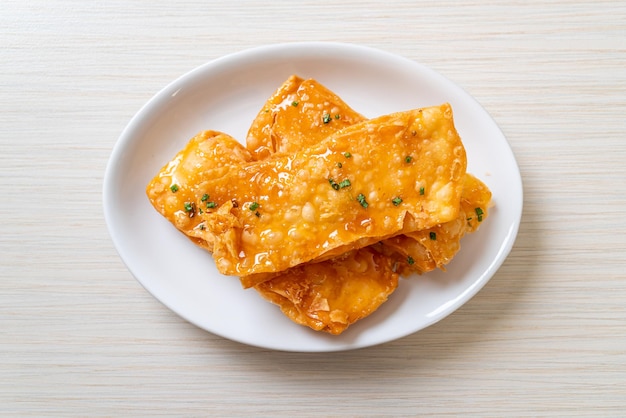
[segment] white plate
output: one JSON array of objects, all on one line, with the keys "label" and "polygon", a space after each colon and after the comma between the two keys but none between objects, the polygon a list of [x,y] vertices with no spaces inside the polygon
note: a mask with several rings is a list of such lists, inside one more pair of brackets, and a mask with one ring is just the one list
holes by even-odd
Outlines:
[{"label": "white plate", "polygon": [[[112,153],[104,179],[104,213],[112,239],[121,257],[134,276],[155,297],[186,320],[210,332],[241,343],[277,350],[310,352],[339,351],[375,345],[408,335],[439,321],[464,304],[486,284],[508,255],[517,234],[522,208],[522,184],[518,167],[507,141],[488,113],[469,95],[450,81],[417,63],[392,54],[360,46],[332,43],[294,43],[266,46],[233,54],[210,62],[186,74],[163,89],[143,107],[124,130]],[[243,290],[237,279],[219,275],[209,254],[196,247],[153,209],[144,194],[147,183],[197,132],[208,129],[221,130],[243,141],[249,125],[267,98],[291,74],[314,78],[333,90],[356,110],[369,117],[397,111],[449,102],[453,108],[456,124],[467,150],[469,171],[483,180],[492,189],[495,206],[479,231],[463,238],[462,248],[445,273],[438,271],[404,280],[386,303],[369,317],[353,325],[340,336],[333,336],[296,325],[282,315],[278,308],[262,299],[254,290]]]}]

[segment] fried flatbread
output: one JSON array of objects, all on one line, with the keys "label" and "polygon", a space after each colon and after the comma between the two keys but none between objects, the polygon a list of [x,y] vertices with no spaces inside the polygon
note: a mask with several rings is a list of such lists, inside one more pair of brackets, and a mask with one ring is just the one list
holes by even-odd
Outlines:
[{"label": "fried flatbread", "polygon": [[[398,236],[385,241],[390,245],[381,243],[342,255],[337,258],[315,263],[308,263],[291,269],[254,287],[263,297],[279,306],[284,314],[296,323],[335,334],[342,332],[351,324],[375,311],[397,286],[380,286],[381,283],[397,283],[397,272],[407,275],[413,272],[421,273],[445,266],[460,248],[460,239],[465,233],[474,231],[487,212],[490,196],[489,190],[476,178],[467,173],[461,199],[461,210],[455,220],[424,230]],[[270,158],[286,150],[296,150],[304,146],[321,141],[325,135],[336,132],[353,121],[357,122],[363,118],[334,94],[314,80],[304,80],[292,75],[275,93],[262,108],[247,134],[247,148],[256,159]],[[342,125],[328,124],[323,132],[314,128],[317,122],[329,113],[326,97],[332,97],[336,115],[349,115]],[[364,271],[356,267],[361,264],[356,261],[363,252],[378,254],[378,264],[392,268]],[[331,317],[330,313],[337,306],[342,306],[341,310],[345,315]],[[319,308],[321,299],[325,302],[321,314]],[[470,210],[482,216],[468,216]],[[345,318],[347,323],[338,322],[336,318]]]},{"label": "fried flatbread", "polygon": [[470,174],[466,174],[460,204],[460,211],[456,219],[428,229],[396,236],[382,241],[378,249],[397,261],[397,271],[404,276],[414,272],[421,274],[438,268],[445,271],[445,265],[449,263],[461,248],[461,239],[464,235],[475,231],[488,215],[491,198],[491,192],[483,182]]},{"label": "fried flatbread", "polygon": [[[222,238],[223,250],[233,254],[242,249],[236,244],[246,240],[259,240],[261,234],[254,237],[234,214],[242,212],[250,217],[250,213],[241,210],[239,200],[219,194],[205,193],[206,183],[228,176],[232,166],[239,167],[255,160],[265,160],[297,153],[304,148],[316,146],[343,129],[366,119],[353,110],[335,94],[314,80],[304,80],[292,75],[268,100],[255,119],[247,135],[247,150],[227,135],[213,131],[204,132],[193,138],[187,145],[148,185],[147,193],[155,208],[198,245],[212,252],[217,237]],[[456,218],[424,229],[410,216],[399,231],[407,234],[394,236],[372,247],[360,248],[381,239],[377,235],[357,239],[351,244],[339,245],[311,259],[315,263],[303,263],[283,271],[256,273],[241,278],[244,287],[253,286],[265,298],[280,306],[285,315],[300,324],[335,334],[341,333],[351,324],[376,310],[397,286],[397,273],[423,272],[443,267],[458,250],[460,238],[477,227],[479,218],[486,217],[490,194],[486,186],[472,176],[466,175],[460,183],[462,188],[461,205]],[[353,183],[350,177],[328,177],[328,185],[336,192],[352,191]],[[290,208],[290,215],[311,216],[311,206],[306,203]],[[357,161],[359,155],[347,150],[334,168],[343,169],[344,163]],[[370,208],[369,194],[357,197],[351,196],[364,209]],[[254,200],[248,204],[248,211],[254,207],[254,217],[261,218],[261,202]],[[407,204],[399,194],[390,201],[394,206]],[[426,193],[426,183],[415,184],[413,192]],[[267,232],[264,238],[272,241],[278,238],[273,232]],[[414,156],[408,154],[403,158],[406,165],[414,161]],[[350,141],[356,145],[367,137],[368,133]],[[418,136],[418,129],[411,129],[411,136]],[[324,202],[315,194],[314,203]],[[383,189],[369,191],[375,196]],[[313,218],[313,225],[324,219]],[[451,114],[449,108],[441,114]],[[331,218],[333,212],[324,212]],[[417,126],[423,130],[423,122]]]},{"label": "fried flatbread", "polygon": [[307,326],[317,331],[325,331],[336,335],[341,333],[350,325],[374,312],[396,288],[398,283],[398,274],[393,271],[394,263],[392,259],[376,251],[369,246],[346,254],[331,261],[305,264],[292,268],[272,279],[255,286],[256,290],[266,299],[278,305],[284,314],[296,323]]},{"label": "fried flatbread", "polygon": [[[295,151],[323,140],[326,136],[365,119],[362,115],[351,108],[338,96],[320,83],[312,79],[305,80],[294,75],[286,80],[266,102],[251,125],[247,135],[247,147],[254,159],[266,159],[290,151]],[[466,223],[465,211],[456,219],[445,224],[429,229],[395,237],[385,242],[388,246],[382,250],[399,261],[403,273],[416,272],[421,273],[442,267],[449,262],[460,248],[460,240],[465,233],[474,231],[478,223]],[[487,187],[475,177],[468,175],[465,181],[462,202],[472,210],[479,209],[485,213],[481,218],[486,218],[490,199],[490,193]],[[341,123],[326,123],[321,130],[318,122],[329,114],[334,115]],[[433,240],[437,235],[441,238]],[[483,191],[482,195],[476,191]],[[469,225],[476,225],[473,229]]]},{"label": "fried flatbread", "polygon": [[245,163],[252,160],[250,153],[237,141],[228,135],[215,131],[204,131],[192,138],[186,145],[169,163],[165,165],[146,187],[146,193],[151,203],[157,211],[188,237],[196,244],[210,251],[213,247],[213,236],[206,231],[201,215],[203,211],[211,209],[215,203],[207,196],[202,195],[198,198],[197,186],[208,179],[223,176],[230,166]]},{"label": "fried flatbread", "polygon": [[297,76],[293,75],[286,80],[266,102],[252,123],[246,138],[246,145],[255,160],[261,160],[282,154],[292,154],[302,149],[318,143],[327,137],[344,128],[367,119],[352,109],[338,96],[320,83],[313,79],[304,80]]},{"label": "fried flatbread", "polygon": [[275,273],[309,261],[359,248],[398,234],[429,228],[457,218],[466,165],[465,151],[454,126],[450,105],[444,105],[387,115],[353,125],[296,154],[227,167],[225,175],[206,180],[196,188],[195,203],[199,208],[201,195],[209,195],[220,207],[227,204],[226,211],[205,211],[201,215],[212,238],[214,259],[221,274],[245,277],[260,273]]}]

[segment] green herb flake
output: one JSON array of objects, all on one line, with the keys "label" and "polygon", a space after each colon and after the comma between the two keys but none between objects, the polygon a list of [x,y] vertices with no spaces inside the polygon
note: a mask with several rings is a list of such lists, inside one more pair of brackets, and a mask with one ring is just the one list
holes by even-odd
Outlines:
[{"label": "green herb flake", "polygon": [[397,206],[401,204],[403,200],[399,197],[396,197],[392,199],[392,204],[393,202],[394,206]]},{"label": "green herb flake", "polygon": [[338,183],[334,180],[334,179],[330,178],[328,179],[329,183],[334,190],[338,190],[351,186],[351,183],[349,179],[345,179]]},{"label": "green herb flake", "polygon": [[342,168],[342,163],[340,162],[338,162],[337,165],[338,168]]},{"label": "green herb flake", "polygon": [[330,122],[331,120],[331,115],[329,114],[324,114],[323,117],[323,123],[326,124]]},{"label": "green herb flake", "polygon": [[[249,207],[249,210],[252,211],[256,211],[259,207],[260,206],[258,202],[252,202]],[[257,216],[259,216],[258,214]]]},{"label": "green herb flake", "polygon": [[407,262],[409,265],[413,265],[415,262],[416,261],[412,258],[414,257],[408,256],[407,258]]},{"label": "green herb flake", "polygon": [[205,226],[204,224],[200,224],[199,227],[200,230],[205,230]]},{"label": "green herb flake", "polygon": [[420,187],[419,193],[420,195],[424,195],[425,193],[425,189],[424,187]]},{"label": "green herb flake", "polygon": [[407,163],[411,163],[411,162],[413,158],[412,156],[408,155],[405,158],[405,162]]},{"label": "green herb flake", "polygon": [[290,104],[294,107],[297,107],[299,103],[298,101],[294,101]]},{"label": "green herb flake", "polygon": [[351,183],[349,179],[345,179],[339,183],[339,188],[343,188],[351,186]]},{"label": "green herb flake", "polygon": [[193,218],[195,216],[196,210],[196,204],[191,202],[185,202],[184,204],[184,208],[185,210],[188,214],[189,218]]},{"label": "green herb flake", "polygon": [[367,208],[369,205],[367,201],[366,200],[365,196],[362,193],[358,195],[356,199],[361,205],[363,208]]},{"label": "green herb flake", "polygon": [[482,222],[484,213],[483,211],[480,207],[476,207],[478,208],[475,208],[475,214],[476,212],[478,222]]},{"label": "green herb flake", "polygon": [[336,114],[335,117],[335,119],[339,120],[340,119],[340,115],[338,114]]},{"label": "green herb flake", "polygon": [[174,193],[175,193],[179,190],[179,186],[177,184],[173,184],[170,186],[170,190]]},{"label": "green herb flake", "polygon": [[205,193],[202,197],[201,200],[203,202],[207,201],[209,197],[209,195]]},{"label": "green herb flake", "polygon": [[436,240],[436,233],[434,232],[430,232],[429,234],[430,240],[434,240],[432,241]]},{"label": "green herb flake", "polygon": [[216,202],[214,202],[210,201],[212,202],[207,202],[206,204],[206,208],[209,209],[215,208],[217,206]]},{"label": "green herb flake", "polygon": [[352,156],[353,155],[349,152],[345,152],[344,155],[345,158],[351,158]]}]

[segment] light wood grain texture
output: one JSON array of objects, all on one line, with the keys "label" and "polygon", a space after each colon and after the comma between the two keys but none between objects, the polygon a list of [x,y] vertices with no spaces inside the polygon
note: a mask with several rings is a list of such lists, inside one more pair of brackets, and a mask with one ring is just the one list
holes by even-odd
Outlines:
[{"label": "light wood grain texture", "polygon": [[[626,410],[626,3],[622,1],[428,2],[398,1],[280,1],[200,2],[189,0],[140,2],[4,1],[0,20],[0,415],[9,416],[454,416],[623,416]],[[144,102],[174,78],[216,57],[262,44],[306,40],[350,41],[394,52],[423,63],[461,85],[491,113],[508,138],[518,160],[525,185],[525,207],[519,237],[511,255],[489,284],[468,304],[443,321],[417,334],[377,347],[335,354],[301,354],[273,352],[239,345],[193,327],[153,299],[128,273],[112,245],[102,216],[101,191],[105,165],[118,135]]]}]

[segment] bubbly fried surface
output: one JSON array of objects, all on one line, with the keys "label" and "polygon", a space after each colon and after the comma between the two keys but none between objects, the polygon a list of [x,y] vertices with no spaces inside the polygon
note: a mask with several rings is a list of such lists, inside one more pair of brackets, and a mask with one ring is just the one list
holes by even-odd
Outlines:
[{"label": "bubbly fried surface", "polygon": [[474,232],[487,216],[491,198],[491,192],[483,182],[470,174],[466,174],[460,203],[460,210],[456,219],[425,230],[411,232],[404,235],[399,235],[382,241],[383,246],[379,247],[383,252],[396,260],[398,272],[405,276],[412,272],[423,273],[439,268],[445,270],[445,265],[449,263],[460,249],[461,245],[461,238],[467,233]]},{"label": "bubbly fried surface", "polygon": [[352,109],[337,95],[315,80],[311,79],[304,80],[294,75],[288,78],[266,102],[251,125],[246,138],[247,147],[255,160],[262,160],[278,154],[291,154],[309,146],[317,144],[325,138],[339,130],[367,119]]},{"label": "bubbly fried surface", "polygon": [[[275,273],[329,254],[334,255],[365,246],[396,234],[429,228],[457,217],[466,164],[465,150],[454,127],[450,106],[444,105],[388,115],[353,125],[296,154],[251,163],[229,166],[225,176],[209,178],[198,186],[194,202],[200,207],[200,197],[207,194],[220,206],[233,200],[238,204],[216,217],[213,211],[205,211],[201,215],[214,242],[213,250],[218,270],[225,275],[247,276],[258,273]],[[226,229],[233,234],[224,234]]]},{"label": "bubbly fried surface", "polygon": [[[391,270],[381,269],[378,281],[390,282],[396,271],[407,275],[413,272],[423,273],[439,267],[443,269],[460,248],[460,240],[465,233],[474,231],[478,226],[477,216],[469,217],[468,212],[481,207],[486,218],[490,195],[489,190],[477,179],[467,173],[465,180],[461,202],[461,211],[456,219],[428,229],[394,237],[382,243],[340,256],[343,269],[335,268],[336,259],[327,260],[314,264],[316,268],[308,268],[309,263],[290,270],[290,273],[268,280],[254,287],[261,295],[279,306],[285,315],[297,323],[308,326],[315,330],[322,330],[334,333],[342,332],[345,328],[337,329],[337,324],[332,322],[327,312],[323,315],[311,314],[311,301],[325,299],[332,306],[343,305],[344,312],[358,311],[360,303],[366,300],[375,301],[388,299],[387,288],[379,288],[376,281],[363,280],[361,271],[349,269],[359,263],[347,261],[354,259],[363,251],[379,251],[379,257],[385,254],[382,263],[394,266]],[[335,114],[351,116],[342,120],[347,124],[356,123],[362,118],[331,92],[314,80],[305,81],[293,75],[282,85],[263,107],[248,132],[247,141],[248,150],[258,159],[268,158],[287,149],[296,150],[303,146],[321,141],[325,135],[341,129],[344,125],[328,124],[324,134],[310,127],[327,113],[327,97],[333,97],[335,106]],[[355,321],[365,316],[347,314],[347,318]],[[324,290],[330,287],[340,290],[331,292]],[[370,293],[367,299],[362,298],[362,293]],[[431,240],[431,232],[435,234],[436,240]],[[359,293],[352,290],[358,285]],[[300,105],[304,102],[309,104],[304,107]],[[306,289],[306,297],[301,297]]]},{"label": "bubbly fried surface", "polygon": [[228,135],[215,131],[206,131],[200,133],[191,139],[186,145],[170,162],[163,167],[147,186],[146,193],[151,203],[155,209],[196,244],[210,251],[213,247],[213,236],[208,234],[199,215],[210,206],[211,199],[203,199],[203,195],[198,199],[197,186],[206,180],[215,177],[223,176],[230,166],[247,162],[252,159],[250,153],[237,141]]},{"label": "bubbly fried surface", "polygon": [[225,274],[240,275],[243,287],[254,287],[264,298],[278,305],[285,315],[297,323],[334,334],[342,333],[349,325],[374,312],[397,287],[398,274],[420,273],[444,267],[460,249],[460,240],[465,233],[474,231],[486,216],[491,194],[483,183],[465,172],[465,154],[453,124],[451,111],[448,105],[389,115],[369,121],[353,110],[335,94],[316,81],[291,76],[266,102],[249,129],[245,148],[228,135],[213,131],[200,133],[151,181],[146,190],[152,205],[193,241],[214,254],[217,266]]},{"label": "bubbly fried surface", "polygon": [[376,310],[396,288],[398,283],[398,275],[393,270],[393,260],[367,247],[346,254],[330,262],[308,263],[290,269],[276,277],[254,287],[266,299],[278,305],[284,314],[297,323],[308,326],[317,331],[325,331],[336,335],[341,333],[351,324],[367,316]]},{"label": "bubbly fried surface", "polygon": [[[319,331],[325,331],[336,335],[342,332],[351,324],[369,315],[379,307],[397,287],[398,276],[393,270],[394,260],[367,247],[321,262],[303,264],[253,287],[265,298],[278,305],[284,314],[293,321]],[[336,95],[315,80],[304,80],[292,75],[267,101],[252,124],[247,136],[247,147],[255,159],[265,159],[284,153],[295,152],[304,147],[318,143],[328,136],[365,118],[353,110]]]}]

